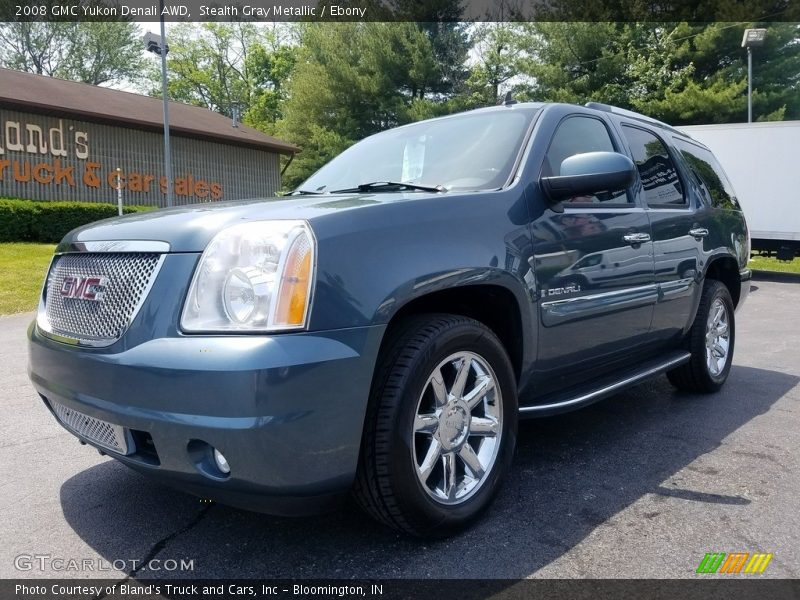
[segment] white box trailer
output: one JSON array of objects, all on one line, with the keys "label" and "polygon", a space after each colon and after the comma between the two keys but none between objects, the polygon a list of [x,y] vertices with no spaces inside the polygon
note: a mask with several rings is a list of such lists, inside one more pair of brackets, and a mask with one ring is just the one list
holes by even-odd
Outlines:
[{"label": "white box trailer", "polygon": [[731,181],[748,223],[753,250],[779,252],[779,257],[787,259],[800,254],[800,121],[685,126],[678,128],[705,145],[714,153]]}]

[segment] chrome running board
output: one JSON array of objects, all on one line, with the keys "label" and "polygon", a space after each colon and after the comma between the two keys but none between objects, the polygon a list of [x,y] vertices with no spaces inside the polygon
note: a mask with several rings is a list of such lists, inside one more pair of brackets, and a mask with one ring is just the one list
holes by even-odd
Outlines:
[{"label": "chrome running board", "polygon": [[661,359],[657,362],[651,361],[636,370],[627,373],[623,378],[569,398],[555,402],[519,407],[520,416],[526,417],[543,416],[574,410],[592,403],[604,398],[630,386],[637,384],[654,376],[679,366],[689,361],[691,356],[688,351],[681,351],[670,354],[666,359]]}]

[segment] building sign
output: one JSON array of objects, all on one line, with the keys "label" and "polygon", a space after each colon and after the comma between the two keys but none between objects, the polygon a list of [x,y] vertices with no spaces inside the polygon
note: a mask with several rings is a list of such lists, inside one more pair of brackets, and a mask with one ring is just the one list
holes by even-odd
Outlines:
[{"label": "building sign", "polygon": [[[67,122],[63,119],[51,120],[50,126],[32,114],[30,119],[4,118],[0,114],[0,196],[5,183],[14,183],[17,190],[22,186],[61,186],[86,191],[106,189],[112,191],[120,188],[127,192],[129,203],[136,204],[138,198],[156,194],[167,195],[166,177],[154,174],[151,159],[149,168],[123,168],[129,148],[117,148],[113,154],[119,156],[119,164],[109,164],[108,160],[94,159],[92,155],[92,136],[86,123]],[[221,200],[224,194],[222,183],[209,177],[197,176],[190,172],[179,172],[173,181],[175,197],[186,202]]]}]

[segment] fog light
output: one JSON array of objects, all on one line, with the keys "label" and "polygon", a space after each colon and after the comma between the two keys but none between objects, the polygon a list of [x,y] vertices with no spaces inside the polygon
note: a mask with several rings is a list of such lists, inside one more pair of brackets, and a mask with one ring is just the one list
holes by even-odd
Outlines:
[{"label": "fog light", "polygon": [[224,456],[219,450],[215,448],[213,452],[213,456],[217,467],[222,473],[226,474],[230,474],[230,468],[228,462]]}]

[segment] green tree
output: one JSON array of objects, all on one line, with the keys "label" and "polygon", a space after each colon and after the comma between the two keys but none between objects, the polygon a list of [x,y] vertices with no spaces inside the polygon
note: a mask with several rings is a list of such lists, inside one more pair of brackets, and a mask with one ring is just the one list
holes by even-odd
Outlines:
[{"label": "green tree", "polygon": [[[182,23],[171,26],[167,32],[169,51],[167,56],[169,79],[168,90],[170,99],[206,107],[211,110],[230,116],[240,104],[249,104],[251,92],[251,81],[247,68],[249,64],[247,59],[257,37],[255,25],[248,23],[223,23],[209,22],[200,24]],[[154,93],[160,93],[160,70],[155,66],[151,72]]]},{"label": "green tree", "polygon": [[443,100],[463,92],[469,73],[466,63],[471,46],[468,33],[469,25],[464,22],[464,0],[373,0],[362,0],[361,4],[366,5],[370,15],[376,20],[415,23],[417,28],[424,33],[431,45],[425,48],[432,50],[433,65],[426,73],[426,77],[416,79],[418,86],[413,92],[414,96],[421,99],[432,97]]},{"label": "green tree", "polygon": [[524,53],[520,39],[522,33],[519,26],[513,23],[486,22],[475,24],[471,38],[473,62],[467,85],[470,96],[468,103],[477,106],[495,103],[506,88],[511,87],[509,82],[518,76],[520,61],[524,60]]},{"label": "green tree", "polygon": [[754,116],[761,119],[800,118],[800,29],[796,23],[744,24],[717,23],[701,26],[693,26],[682,23],[673,27],[671,33],[673,40],[670,50],[675,67],[690,71],[690,76],[683,86],[666,86],[662,92],[640,100],[636,105],[639,109],[656,113],[665,120],[688,124],[744,121],[747,113],[746,104],[747,66],[746,51],[740,46],[744,28],[766,26],[768,31],[765,45],[754,50],[753,63],[753,104]]},{"label": "green tree", "polygon": [[523,98],[532,100],[582,103],[591,100],[629,107],[628,95],[631,82],[627,75],[626,53],[633,40],[634,34],[630,25],[622,23],[547,22],[521,25],[524,33],[518,39],[525,58],[519,61],[519,71],[528,77],[528,82],[518,85],[517,90]]},{"label": "green tree", "polygon": [[139,81],[144,65],[140,30],[136,24],[131,22],[38,22],[12,22],[0,23],[0,65],[13,69],[97,85],[117,85]]},{"label": "green tree", "polygon": [[263,44],[255,44],[248,58],[249,63],[247,70],[251,78],[253,90],[248,108],[244,115],[245,121],[254,126],[266,131],[271,131],[282,115],[283,104],[287,97],[287,85],[295,66],[297,57],[297,46],[277,43],[270,47]]},{"label": "green tree", "polygon": [[[170,51],[168,55],[169,91],[171,99],[201,106],[228,116],[238,113],[245,121],[268,132],[281,115],[282,104],[286,94],[286,85],[295,64],[296,47],[291,38],[291,30],[284,25],[267,28],[248,23],[209,23],[198,24],[182,23],[171,27],[167,34]],[[154,66],[151,70],[151,86],[153,95],[160,95],[160,71]]]},{"label": "green tree", "polygon": [[[517,86],[520,93],[528,99],[584,103],[588,101],[599,101],[639,111],[675,124],[688,124],[742,121],[746,116],[746,55],[740,44],[743,30],[756,24],[723,24],[649,23],[540,23],[524,25],[525,35],[518,39],[526,58],[520,62],[521,72],[530,77],[529,82]],[[797,24],[783,23],[769,25],[766,45],[756,51],[754,61],[754,113],[764,118],[800,118],[800,37]]]},{"label": "green tree", "polygon": [[434,45],[427,33],[413,22],[397,23],[343,23],[305,24],[302,34],[298,61],[289,85],[289,97],[284,106],[283,117],[277,129],[279,135],[299,145],[303,150],[294,160],[287,171],[284,182],[288,188],[294,187],[326,162],[355,142],[376,132],[415,120],[439,114],[447,109],[447,95],[428,86],[438,67]]},{"label": "green tree", "polygon": [[425,98],[427,93],[441,97],[446,97],[463,92],[469,73],[466,63],[471,44],[467,32],[467,27],[465,23],[435,21],[418,23],[418,27],[424,32],[429,41],[435,63],[435,68],[431,76],[423,82],[417,94],[418,98]]}]

